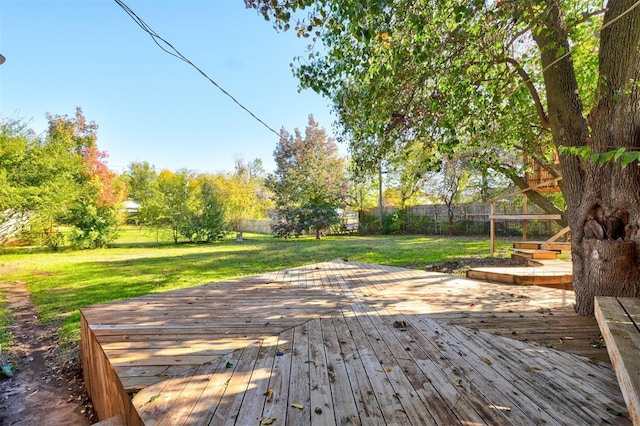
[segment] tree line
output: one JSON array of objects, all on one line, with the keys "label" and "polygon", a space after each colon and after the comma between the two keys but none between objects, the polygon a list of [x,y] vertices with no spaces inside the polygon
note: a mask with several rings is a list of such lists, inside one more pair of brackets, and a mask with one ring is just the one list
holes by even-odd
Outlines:
[{"label": "tree line", "polygon": [[[107,153],[98,149],[98,125],[86,119],[79,107],[73,117],[48,114],[48,127],[44,135],[38,135],[21,120],[3,118],[0,123],[0,201],[1,223],[16,217],[29,217],[23,236],[32,242],[56,248],[66,245],[82,248],[106,247],[116,239],[120,225],[126,221],[159,229],[170,229],[174,241],[207,242],[218,240],[231,231],[235,231],[237,240],[242,241],[243,220],[271,218],[273,234],[277,237],[296,237],[308,232],[319,238],[330,229],[339,229],[343,213],[349,211],[362,213],[381,205],[392,205],[404,212],[409,206],[428,201],[442,202],[450,206],[456,201],[471,201],[487,195],[505,182],[498,180],[478,179],[467,164],[459,161],[432,162],[421,169],[412,166],[412,156],[385,163],[385,173],[364,175],[355,171],[355,164],[340,154],[337,144],[311,115],[303,131],[296,128],[292,133],[283,128],[274,151],[275,169],[271,174],[266,172],[260,159],[248,160],[236,157],[233,172],[213,174],[196,173],[186,168],[176,171],[158,170],[146,161],[132,161],[124,172],[117,174],[107,167]],[[139,206],[132,215],[123,210],[123,200],[134,200]],[[380,217],[367,220],[377,222],[379,232],[387,229]],[[404,229],[397,221],[397,213],[395,231]]]}]

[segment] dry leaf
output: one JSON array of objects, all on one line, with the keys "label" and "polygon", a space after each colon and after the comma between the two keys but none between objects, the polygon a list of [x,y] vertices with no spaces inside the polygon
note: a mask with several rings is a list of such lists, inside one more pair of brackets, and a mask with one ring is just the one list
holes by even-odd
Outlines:
[{"label": "dry leaf", "polygon": [[151,396],[147,403],[149,403],[153,402],[153,401],[161,396],[160,394],[156,394],[156,395]]},{"label": "dry leaf", "polygon": [[274,393],[274,389],[273,388],[269,388],[263,395],[267,397],[267,401],[271,401],[272,398]]},{"label": "dry leaf", "polygon": [[314,360],[307,360],[309,361],[305,361],[305,363],[312,363],[314,366],[315,367],[319,366],[318,365],[316,361]]},{"label": "dry leaf", "polygon": [[391,367],[387,367],[386,370],[386,372],[390,372],[394,369]]},{"label": "dry leaf", "polygon": [[272,418],[263,419],[260,424],[263,425],[270,425],[274,423],[277,419],[276,417],[270,417]]},{"label": "dry leaf", "polygon": [[541,369],[535,366],[529,366],[530,369],[534,371],[538,371]]},{"label": "dry leaf", "polygon": [[295,403],[293,404],[291,404],[291,406],[300,410],[303,410],[304,409],[304,405],[303,404]]},{"label": "dry leaf", "polygon": [[485,357],[481,357],[481,358],[483,361],[484,362],[488,365],[492,365],[492,361],[489,359]]}]

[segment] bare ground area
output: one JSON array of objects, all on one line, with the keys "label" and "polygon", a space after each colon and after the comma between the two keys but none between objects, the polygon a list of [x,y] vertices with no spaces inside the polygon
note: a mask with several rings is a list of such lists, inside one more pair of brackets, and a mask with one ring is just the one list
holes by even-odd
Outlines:
[{"label": "bare ground area", "polygon": [[64,350],[59,347],[54,326],[42,324],[24,283],[18,282],[0,283],[7,292],[7,300],[12,323],[8,330],[13,336],[13,344],[11,348],[3,348],[2,354],[11,364],[14,371],[13,377],[7,378],[4,374],[0,378],[0,425],[66,425],[75,426],[90,424],[93,416],[89,400],[84,389],[77,348]]},{"label": "bare ground area", "polygon": [[407,265],[407,267],[434,272],[438,272],[451,274],[464,275],[468,269],[479,267],[497,267],[522,266],[523,262],[519,260],[515,260],[510,258],[494,257],[474,257],[460,258],[433,264],[415,263],[411,265]]},{"label": "bare ground area", "polygon": [[[13,347],[2,349],[2,355],[10,360],[16,371],[14,376],[8,379],[0,374],[0,426],[19,425],[36,425],[51,426],[64,425],[73,426],[88,425],[98,420],[92,407],[84,386],[79,356],[79,348],[60,349],[54,326],[41,323],[26,286],[22,282],[0,283],[7,291],[7,299],[12,323],[8,329],[13,335]],[[416,264],[407,266],[412,268],[447,273],[461,274],[470,267],[489,266],[510,266],[518,264],[510,259],[481,257],[460,259],[434,264]]]}]

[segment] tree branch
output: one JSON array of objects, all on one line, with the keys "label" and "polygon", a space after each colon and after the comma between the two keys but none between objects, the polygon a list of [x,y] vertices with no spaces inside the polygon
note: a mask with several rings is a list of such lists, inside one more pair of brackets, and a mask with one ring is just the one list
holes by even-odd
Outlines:
[{"label": "tree branch", "polygon": [[[538,192],[530,190],[526,192],[526,194],[529,200],[540,207],[546,214],[561,214],[562,219],[555,221],[561,226],[567,226],[567,221],[564,215],[566,213],[557,207],[548,199]],[[496,170],[502,173],[514,182],[515,185],[521,189],[525,189],[528,188],[526,181],[513,170],[497,166]]]},{"label": "tree branch", "polygon": [[567,25],[567,31],[569,31],[582,23],[586,22],[586,21],[595,16],[602,15],[609,9],[606,7],[595,11],[583,14],[581,19],[571,23],[570,25]]},{"label": "tree branch", "polygon": [[507,57],[503,59],[507,63],[513,66],[515,70],[520,76],[528,89],[536,108],[541,124],[542,128],[546,129],[550,129],[549,119],[545,111],[541,101],[540,97],[536,88],[535,87],[531,78],[518,61],[512,58]]}]

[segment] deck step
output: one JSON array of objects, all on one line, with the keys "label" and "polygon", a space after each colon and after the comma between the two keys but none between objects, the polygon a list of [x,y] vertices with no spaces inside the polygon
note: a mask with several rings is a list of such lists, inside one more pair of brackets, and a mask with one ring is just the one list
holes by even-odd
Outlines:
[{"label": "deck step", "polygon": [[470,268],[465,275],[469,279],[498,283],[518,285],[533,285],[568,290],[572,290],[572,273],[568,271],[561,271],[547,270],[541,267],[511,267],[483,268]]},{"label": "deck step", "polygon": [[527,250],[539,250],[556,251],[558,252],[571,250],[571,242],[554,242],[548,243],[545,241],[523,241],[513,243],[513,248],[517,250],[523,249]]},{"label": "deck step", "polygon": [[558,251],[558,252],[565,251],[570,251],[571,249],[571,242],[553,242],[551,243],[543,243],[542,247],[541,248],[545,250]]},{"label": "deck step", "polygon": [[521,241],[519,242],[514,242],[513,244],[513,248],[516,249],[542,249],[543,241]]},{"label": "deck step", "polygon": [[512,256],[513,259],[519,259],[524,261],[532,259],[557,259],[558,252],[556,251],[537,249],[514,249]]}]

